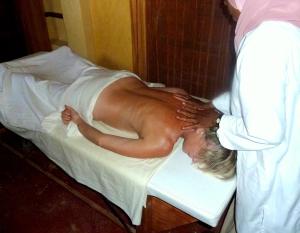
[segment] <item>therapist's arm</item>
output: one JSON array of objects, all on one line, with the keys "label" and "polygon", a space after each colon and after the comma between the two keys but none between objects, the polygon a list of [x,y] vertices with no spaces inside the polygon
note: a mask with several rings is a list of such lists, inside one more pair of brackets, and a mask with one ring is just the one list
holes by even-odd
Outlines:
[{"label": "therapist's arm", "polygon": [[213,99],[211,103],[213,107],[224,114],[229,115],[231,114],[230,109],[230,101],[231,99],[229,91],[225,92]]},{"label": "therapist's arm", "polygon": [[[287,65],[291,61],[290,52],[290,45],[287,41],[286,36],[281,35],[281,28],[273,28],[276,32],[278,36],[274,37],[272,33],[268,33],[270,30],[258,30],[247,37],[239,53],[236,64],[235,75],[232,92],[232,110],[234,111],[232,115],[223,115],[218,132],[219,140],[224,147],[234,150],[262,150],[275,147],[282,143],[285,137],[287,120],[286,118],[287,96],[286,89],[289,77],[287,70]],[[276,56],[273,55],[276,50]]]}]

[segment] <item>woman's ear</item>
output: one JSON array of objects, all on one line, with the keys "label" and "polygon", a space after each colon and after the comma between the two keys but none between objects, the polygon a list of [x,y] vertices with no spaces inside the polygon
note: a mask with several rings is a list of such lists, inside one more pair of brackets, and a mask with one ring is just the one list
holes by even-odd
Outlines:
[{"label": "woman's ear", "polygon": [[208,139],[207,142],[207,149],[213,151],[217,150],[218,149],[218,145],[212,140]]},{"label": "woman's ear", "polygon": [[200,135],[205,136],[205,129],[203,128],[197,128],[196,131],[196,133]]}]

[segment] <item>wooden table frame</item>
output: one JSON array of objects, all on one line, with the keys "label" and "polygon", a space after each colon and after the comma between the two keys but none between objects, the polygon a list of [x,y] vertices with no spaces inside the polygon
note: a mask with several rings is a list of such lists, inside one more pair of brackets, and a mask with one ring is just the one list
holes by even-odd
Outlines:
[{"label": "wooden table frame", "polygon": [[231,202],[228,205],[221,217],[217,226],[216,227],[212,227],[199,221],[199,220],[191,216],[163,201],[157,198],[152,196],[148,196],[147,201],[147,206],[143,209],[142,222],[140,226],[137,226],[136,233],[157,233],[168,230],[174,229],[178,227],[191,224],[197,222],[200,224],[203,229],[202,233],[220,233],[227,213]]}]

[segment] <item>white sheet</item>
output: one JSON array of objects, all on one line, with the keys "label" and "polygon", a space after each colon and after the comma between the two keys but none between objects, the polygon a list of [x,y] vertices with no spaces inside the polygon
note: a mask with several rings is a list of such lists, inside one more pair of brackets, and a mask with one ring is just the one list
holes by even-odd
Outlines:
[{"label": "white sheet", "polygon": [[69,84],[74,82],[77,78],[81,76],[85,73],[92,67],[94,67],[94,64],[83,58],[73,53],[69,47],[63,46],[51,52],[43,52],[27,56],[22,58],[7,62],[2,64],[11,71],[15,73],[23,73],[31,74],[40,79],[58,81]]},{"label": "white sheet", "polygon": [[[140,224],[142,213],[142,208],[145,207],[147,195],[147,183],[161,164],[167,158],[145,159],[138,159],[126,157],[101,148],[95,145],[83,137],[65,137],[65,134],[61,127],[57,127],[49,134],[41,134],[33,140],[38,147],[52,160],[62,168],[71,176],[81,183],[99,192],[112,202],[124,210],[130,218],[133,224],[138,225]],[[99,130],[121,136],[135,137],[135,135],[125,133],[103,125],[95,123]]]}]

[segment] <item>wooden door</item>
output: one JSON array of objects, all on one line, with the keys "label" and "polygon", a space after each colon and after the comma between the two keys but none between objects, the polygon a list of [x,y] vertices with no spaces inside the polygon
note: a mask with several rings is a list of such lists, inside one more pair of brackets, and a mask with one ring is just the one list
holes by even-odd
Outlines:
[{"label": "wooden door", "polygon": [[26,55],[27,51],[21,26],[18,18],[16,14],[16,10],[15,6],[14,1],[10,0],[1,0],[0,3],[0,62],[2,62],[10,60]]},{"label": "wooden door", "polygon": [[174,86],[183,88],[191,94],[207,98],[211,98],[226,90],[230,87],[235,58],[233,46],[233,42],[234,24],[227,15],[221,0],[132,0],[134,47],[134,63],[135,71],[148,81],[165,83],[168,86]]},{"label": "wooden door", "polygon": [[29,54],[40,51],[51,51],[51,46],[48,34],[45,16],[44,14],[43,1],[41,0],[12,0],[15,2],[16,10],[21,26],[24,36],[26,47]]}]

